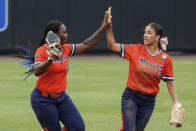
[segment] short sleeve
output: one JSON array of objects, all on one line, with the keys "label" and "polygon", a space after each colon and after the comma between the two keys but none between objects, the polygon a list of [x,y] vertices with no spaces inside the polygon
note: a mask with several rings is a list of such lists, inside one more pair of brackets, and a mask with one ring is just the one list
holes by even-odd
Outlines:
[{"label": "short sleeve", "polygon": [[65,50],[67,55],[72,56],[75,54],[76,48],[76,44],[66,44],[64,45],[63,46],[64,50]]},{"label": "short sleeve", "polygon": [[125,59],[130,59],[136,55],[138,51],[139,45],[141,44],[130,44],[132,45],[124,44],[120,44],[121,48],[120,58],[121,57]]},{"label": "short sleeve", "polygon": [[45,53],[46,55],[46,50],[45,52],[44,48],[38,48],[35,53],[35,57],[34,66],[36,66],[40,64],[46,60],[47,59]]},{"label": "short sleeve", "polygon": [[170,56],[166,56],[168,57],[165,62],[163,69],[163,73],[162,80],[166,82],[167,81],[173,81],[174,79],[173,74],[173,70],[172,61]]}]

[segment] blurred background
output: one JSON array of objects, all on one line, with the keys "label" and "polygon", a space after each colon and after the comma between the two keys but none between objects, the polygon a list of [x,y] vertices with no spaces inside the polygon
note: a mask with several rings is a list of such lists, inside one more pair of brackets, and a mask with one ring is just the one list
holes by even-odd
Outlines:
[{"label": "blurred background", "polygon": [[[3,54],[15,52],[18,46],[26,46],[30,44],[34,45],[36,47],[39,43],[42,37],[44,28],[49,21],[54,20],[60,20],[68,27],[69,43],[78,43],[83,41],[96,31],[102,23],[104,13],[110,5],[112,6],[112,10],[114,34],[117,42],[130,43],[143,43],[143,32],[145,27],[148,23],[153,22],[161,24],[165,31],[165,36],[167,36],[169,41],[168,50],[177,53],[196,53],[196,41],[195,37],[196,25],[196,18],[195,14],[196,10],[196,0],[131,0],[0,0],[0,18],[1,23],[0,26],[0,53]],[[104,34],[98,44],[89,51],[87,53],[91,52],[101,54],[104,52],[108,53],[106,43],[105,35]],[[6,7],[4,12],[4,1],[8,3]],[[3,12],[7,13],[7,19]]]}]

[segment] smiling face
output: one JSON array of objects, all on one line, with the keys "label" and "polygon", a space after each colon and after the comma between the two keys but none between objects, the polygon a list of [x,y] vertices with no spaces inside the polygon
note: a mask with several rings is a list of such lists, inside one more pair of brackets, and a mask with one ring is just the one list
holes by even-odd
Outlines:
[{"label": "smiling face", "polygon": [[158,44],[158,40],[160,39],[160,35],[157,35],[154,28],[153,28],[149,25],[147,25],[145,29],[143,39],[144,37],[144,45],[148,45],[155,44],[155,43]]},{"label": "smiling face", "polygon": [[68,37],[67,30],[66,26],[62,24],[59,28],[57,35],[58,35],[61,41],[61,44],[65,44],[67,41]]}]

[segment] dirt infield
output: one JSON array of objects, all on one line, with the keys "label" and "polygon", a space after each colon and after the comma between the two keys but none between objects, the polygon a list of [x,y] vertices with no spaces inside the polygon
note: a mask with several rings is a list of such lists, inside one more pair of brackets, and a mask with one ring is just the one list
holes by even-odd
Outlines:
[{"label": "dirt infield", "polygon": [[[80,60],[79,59],[83,60],[81,59],[94,60],[108,60],[108,59],[112,60],[116,60],[121,59],[118,55],[76,55],[78,56],[74,56],[69,59],[78,60],[76,59]],[[180,55],[176,56],[172,56],[172,59],[174,60],[178,59],[176,60],[196,60],[196,55]],[[22,60],[22,59],[15,57],[17,56],[9,55],[0,55],[0,61],[18,61]]]}]

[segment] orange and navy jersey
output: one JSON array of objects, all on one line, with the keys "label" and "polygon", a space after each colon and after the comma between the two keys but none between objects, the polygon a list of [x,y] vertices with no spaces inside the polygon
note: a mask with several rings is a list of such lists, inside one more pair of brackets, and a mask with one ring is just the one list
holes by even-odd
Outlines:
[{"label": "orange and navy jersey", "polygon": [[165,81],[170,81],[174,80],[173,73],[172,61],[170,56],[166,53],[164,51],[160,50],[155,54],[153,55],[144,45],[140,44],[134,44],[130,45],[124,44],[120,44],[121,46],[121,53],[120,55],[121,57],[129,60],[129,74],[127,84],[128,87],[136,91],[139,91],[146,94],[155,94],[159,92],[159,87],[160,79],[164,80]]},{"label": "orange and navy jersey", "polygon": [[[62,56],[59,60],[54,60],[53,63],[50,64],[48,68],[44,73],[40,75],[36,84],[37,88],[43,91],[50,93],[57,93],[61,92],[65,90],[67,86],[67,75],[69,60],[69,56],[70,56],[74,55],[76,47],[76,45],[74,44],[66,44],[62,45],[62,47],[63,51]],[[47,47],[45,44],[37,49],[35,55],[35,59],[34,66],[36,66],[47,60],[49,56],[47,52]]]}]

